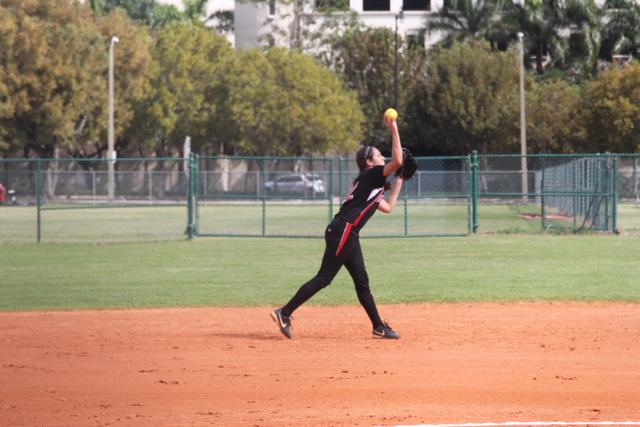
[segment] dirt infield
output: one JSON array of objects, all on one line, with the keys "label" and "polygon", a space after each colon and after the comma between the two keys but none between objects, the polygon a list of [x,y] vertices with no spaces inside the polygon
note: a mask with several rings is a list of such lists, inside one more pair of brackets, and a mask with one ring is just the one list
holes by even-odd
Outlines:
[{"label": "dirt infield", "polygon": [[326,426],[525,421],[640,421],[640,305],[597,303],[490,303],[381,306],[381,313],[403,337],[400,341],[373,340],[362,308],[353,306],[331,307],[304,306],[295,313],[293,341],[282,338],[269,316],[270,307],[16,313],[0,313],[0,425],[33,425],[60,426],[113,425]]}]

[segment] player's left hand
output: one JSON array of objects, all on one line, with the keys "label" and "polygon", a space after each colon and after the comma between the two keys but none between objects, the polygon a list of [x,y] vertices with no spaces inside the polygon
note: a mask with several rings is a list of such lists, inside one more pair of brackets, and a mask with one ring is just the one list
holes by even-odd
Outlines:
[{"label": "player's left hand", "polygon": [[417,163],[411,152],[407,149],[403,147],[403,158],[402,165],[395,171],[395,176],[401,177],[406,181],[413,177],[417,169]]}]

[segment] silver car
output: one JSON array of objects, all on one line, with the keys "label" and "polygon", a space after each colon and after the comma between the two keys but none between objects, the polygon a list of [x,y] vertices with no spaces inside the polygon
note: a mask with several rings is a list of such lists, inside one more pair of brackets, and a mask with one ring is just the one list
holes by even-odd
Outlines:
[{"label": "silver car", "polygon": [[268,194],[295,194],[308,196],[312,196],[316,195],[320,196],[325,194],[325,184],[318,174],[314,173],[290,173],[276,177],[276,179],[265,182],[265,188]]}]

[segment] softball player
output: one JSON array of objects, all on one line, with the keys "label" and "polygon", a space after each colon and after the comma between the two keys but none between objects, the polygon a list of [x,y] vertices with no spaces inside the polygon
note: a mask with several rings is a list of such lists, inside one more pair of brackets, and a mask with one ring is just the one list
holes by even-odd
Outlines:
[{"label": "softball player", "polygon": [[316,276],[300,287],[297,292],[286,305],[272,312],[271,316],[278,325],[281,333],[288,338],[292,338],[291,314],[301,305],[323,288],[329,285],[344,264],[354,281],[358,299],[373,324],[373,337],[395,339],[400,337],[387,323],[382,321],[369,287],[369,281],[359,240],[359,232],[376,210],[389,213],[394,209],[403,181],[402,176],[397,176],[386,200],[382,198],[390,186],[385,179],[402,165],[403,154],[396,121],[385,117],[384,121],[391,134],[392,140],[392,161],[385,165],[385,159],[377,148],[370,146],[361,148],[356,155],[356,162],[360,171],[337,214],[325,230],[325,250],[320,269]]}]

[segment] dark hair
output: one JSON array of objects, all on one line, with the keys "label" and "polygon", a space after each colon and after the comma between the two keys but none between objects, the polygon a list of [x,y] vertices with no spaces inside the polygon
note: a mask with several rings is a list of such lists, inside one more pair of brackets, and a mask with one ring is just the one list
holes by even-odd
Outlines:
[{"label": "dark hair", "polygon": [[[357,151],[355,158],[356,163],[359,169],[359,175],[353,180],[353,184],[358,182],[363,173],[367,170],[367,165],[366,161],[371,160],[375,151],[373,146],[369,145],[364,146]],[[385,179],[385,190],[388,190],[390,187],[389,183]]]},{"label": "dark hair", "polygon": [[373,146],[367,145],[369,146],[364,146],[357,151],[355,159],[357,165],[359,169],[359,173],[361,174],[365,171],[367,166],[366,161],[371,159],[374,152]]}]

